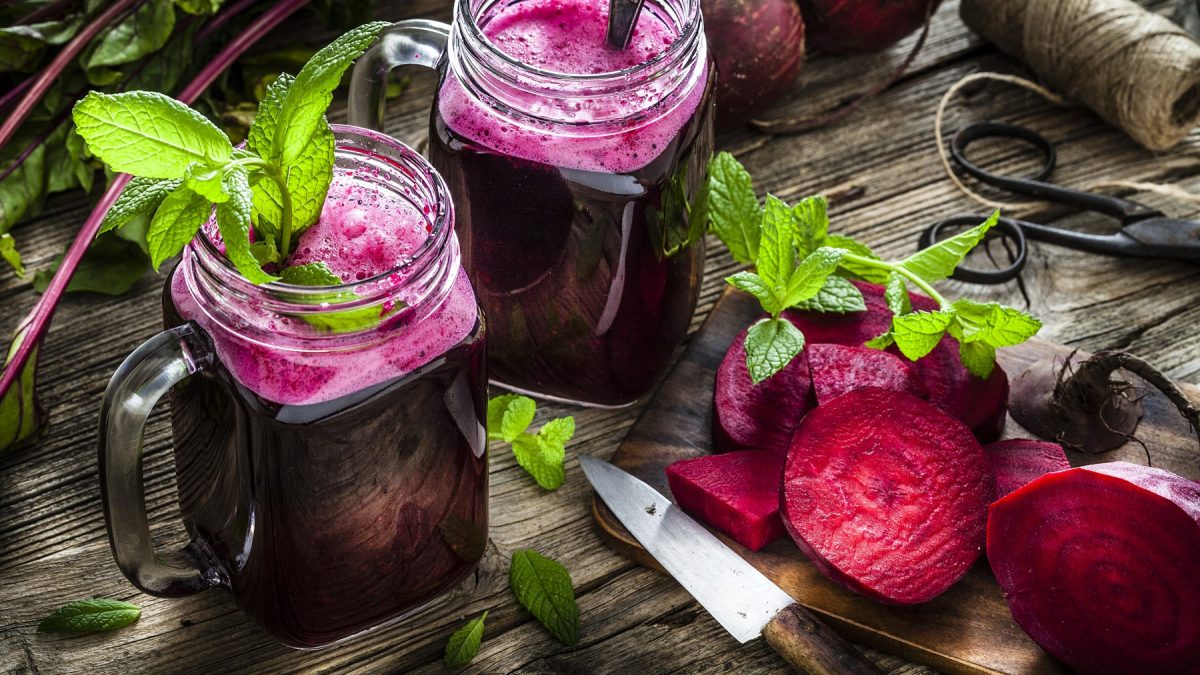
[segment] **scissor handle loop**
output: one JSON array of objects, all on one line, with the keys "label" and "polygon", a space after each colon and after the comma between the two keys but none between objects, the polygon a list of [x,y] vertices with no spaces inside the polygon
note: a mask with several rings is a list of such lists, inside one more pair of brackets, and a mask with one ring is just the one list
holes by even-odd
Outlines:
[{"label": "scissor handle loop", "polygon": [[[950,278],[970,283],[985,284],[1000,284],[1017,278],[1025,265],[1027,258],[1027,242],[1022,228],[1016,221],[1001,217],[983,241],[1000,237],[1011,238],[1014,242],[1016,250],[1013,261],[1010,265],[994,270],[981,270],[959,265]],[[979,215],[961,215],[945,219],[926,228],[920,236],[918,244],[919,249],[924,249],[941,240],[943,231],[948,228],[960,228],[977,226],[983,217]]]},{"label": "scissor handle loop", "polygon": [[[1029,194],[1029,181],[1046,182],[1055,168],[1057,159],[1055,147],[1049,140],[1034,130],[1017,125],[994,122],[977,122],[965,126],[955,134],[950,143],[951,155],[956,165],[966,173],[986,183],[1022,194]],[[1021,140],[1031,145],[1043,154],[1043,166],[1031,176],[1019,178],[1013,178],[992,173],[979,166],[967,158],[966,151],[970,144],[980,139],[997,137]]]}]

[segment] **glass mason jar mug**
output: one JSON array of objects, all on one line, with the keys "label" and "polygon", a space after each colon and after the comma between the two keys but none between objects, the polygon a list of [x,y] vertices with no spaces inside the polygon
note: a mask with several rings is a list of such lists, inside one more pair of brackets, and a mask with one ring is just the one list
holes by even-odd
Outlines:
[{"label": "glass mason jar mug", "polygon": [[[256,287],[236,272],[206,228],[188,245],[164,288],[165,331],[139,347],[119,368],[105,394],[99,431],[102,491],[110,539],[119,567],[136,587],[156,596],[179,596],[210,588],[225,588],[266,631],[291,647],[312,648],[336,642],[417,610],[467,575],[482,556],[487,534],[486,377],[484,319],[461,263],[446,184],[420,156],[383,134],[337,125],[334,178],[322,220],[333,210],[348,233],[357,217],[360,235],[392,218],[392,238],[375,238],[385,246],[396,243],[395,230],[405,231],[411,248],[390,271],[340,286],[316,288],[275,283]],[[141,480],[143,427],[152,405],[170,389],[175,461],[181,512],[192,542],[173,556],[156,555],[150,538]],[[367,190],[390,210],[360,210]]]},{"label": "glass mason jar mug", "polygon": [[620,406],[635,402],[655,384],[686,335],[698,295],[704,260],[702,221],[689,215],[713,149],[712,92],[715,74],[701,22],[699,0],[647,0],[628,50],[614,52],[603,45],[608,3],[603,0],[456,0],[453,26],[422,20],[395,23],[358,63],[352,79],[350,117],[355,124],[382,129],[386,74],[398,65],[421,64],[440,69],[440,81],[431,116],[429,150],[431,161],[447,180],[459,215],[458,230],[465,265],[487,312],[490,327],[489,366],[494,381],[519,391],[589,405]]}]

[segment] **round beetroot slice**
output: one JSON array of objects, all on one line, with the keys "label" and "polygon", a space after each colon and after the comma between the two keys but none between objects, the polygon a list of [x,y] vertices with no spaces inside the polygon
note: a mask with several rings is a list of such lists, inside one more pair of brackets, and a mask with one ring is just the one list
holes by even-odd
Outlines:
[{"label": "round beetroot slice", "polygon": [[988,559],[1017,623],[1044,649],[1084,675],[1104,673],[1200,674],[1200,523],[1200,484],[1159,469],[1117,462],[1056,472],[1043,476],[995,503],[990,509],[987,536]]},{"label": "round beetroot slice", "polygon": [[987,506],[993,491],[987,460],[977,440],[961,422],[912,394],[866,387],[845,394],[811,411],[793,437],[785,467],[782,509],[783,523],[797,544],[829,578],[863,595],[889,603],[914,604],[932,600],[962,577],[981,553]]},{"label": "round beetroot slice", "polygon": [[756,385],[752,382],[746,363],[744,344],[747,330],[737,335],[716,373],[713,425],[714,449],[721,452],[747,448],[770,450],[781,452],[785,451],[794,431],[813,404],[811,394],[811,379],[805,350],[780,371]]},{"label": "round beetroot slice", "polygon": [[812,378],[812,385],[818,406],[852,390],[872,386],[899,391],[906,391],[922,397],[928,397],[923,384],[905,360],[886,352],[864,347],[829,344],[813,344],[805,348]]}]

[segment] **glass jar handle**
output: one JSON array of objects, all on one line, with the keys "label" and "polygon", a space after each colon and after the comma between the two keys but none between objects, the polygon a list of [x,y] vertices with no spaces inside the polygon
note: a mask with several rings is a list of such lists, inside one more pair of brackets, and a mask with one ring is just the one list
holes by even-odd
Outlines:
[{"label": "glass jar handle", "polygon": [[385,123],[385,106],[388,75],[396,67],[407,65],[421,65],[436,70],[444,59],[451,27],[444,23],[430,20],[415,19],[398,22],[384,30],[379,39],[357,61],[353,71],[350,85],[348,118],[350,124],[383,132]]},{"label": "glass jar handle", "polygon": [[144,343],[125,359],[110,381],[105,392],[100,415],[99,448],[101,491],[109,537],[118,566],[133,585],[151,595],[166,597],[187,595],[218,585],[216,571],[205,566],[187,548],[164,556],[155,553],[149,528],[145,502],[142,461],[145,423],[154,405],[172,386],[212,364],[212,352],[203,333],[193,324],[189,323],[162,332]]}]

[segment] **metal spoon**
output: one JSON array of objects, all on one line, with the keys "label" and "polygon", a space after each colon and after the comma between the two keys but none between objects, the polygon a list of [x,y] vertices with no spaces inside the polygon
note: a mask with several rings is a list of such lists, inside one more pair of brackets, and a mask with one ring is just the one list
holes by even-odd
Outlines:
[{"label": "metal spoon", "polygon": [[610,9],[607,28],[606,43],[611,49],[623,50],[628,46],[630,39],[645,0],[610,0]]}]

